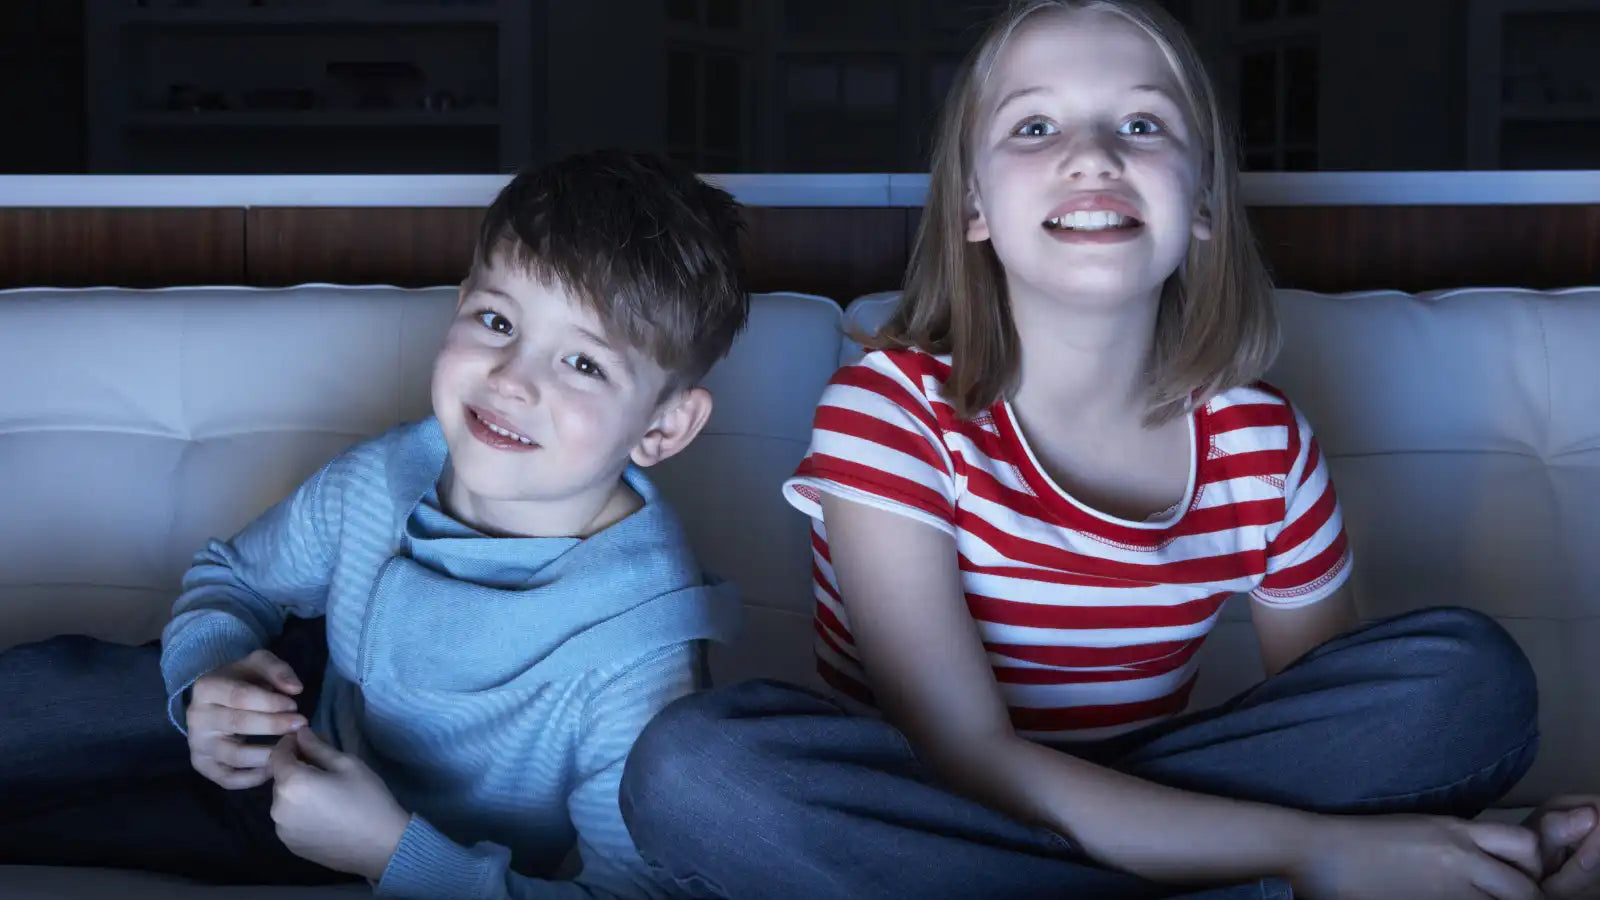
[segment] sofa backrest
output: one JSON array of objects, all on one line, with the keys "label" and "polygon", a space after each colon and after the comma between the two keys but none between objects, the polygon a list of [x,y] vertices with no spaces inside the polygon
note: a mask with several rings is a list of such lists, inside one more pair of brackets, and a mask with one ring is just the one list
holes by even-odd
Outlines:
[{"label": "sofa backrest", "polygon": [[[347,445],[428,412],[430,365],[455,301],[455,289],[306,286],[287,289],[19,290],[0,296],[0,647],[70,631],[132,643],[158,635],[189,559],[208,537],[230,535]],[[1530,653],[1541,681],[1544,748],[1537,766],[1509,802],[1524,802],[1556,791],[1600,788],[1600,462],[1600,289],[1563,292],[1471,291],[1416,296],[1393,293],[1328,296],[1286,291],[1278,295],[1287,346],[1270,378],[1299,402],[1331,461],[1357,560],[1354,582],[1363,613],[1373,617],[1438,603],[1468,605],[1499,617]],[[835,302],[797,294],[756,295],[749,329],[707,379],[718,404],[704,435],[653,474],[683,515],[705,565],[737,582],[748,610],[744,639],[712,654],[718,681],[765,675],[813,684],[809,524],[783,502],[777,487],[804,454],[816,399],[836,365],[860,352],[845,333],[881,324],[894,295],[861,298],[842,316]],[[1197,704],[1221,699],[1259,677],[1260,666],[1244,603],[1233,603],[1206,647]]]},{"label": "sofa backrest", "polygon": [[[455,305],[456,290],[311,285],[285,289],[230,288],[22,290],[0,292],[0,507],[0,648],[70,631],[132,644],[158,636],[189,560],[210,536],[229,536],[343,449],[403,421],[428,416],[431,364]],[[816,399],[838,363],[841,312],[834,300],[795,294],[755,295],[749,327],[707,380],[717,399],[713,417],[690,451],[652,473],[683,515],[707,567],[736,580],[751,609],[749,634],[771,634],[774,616],[805,632],[810,610],[808,530],[803,517],[789,512],[776,487],[804,454]],[[774,655],[735,648],[719,654],[714,665],[730,677],[771,665]],[[810,672],[809,641],[777,642],[799,673]]]}]

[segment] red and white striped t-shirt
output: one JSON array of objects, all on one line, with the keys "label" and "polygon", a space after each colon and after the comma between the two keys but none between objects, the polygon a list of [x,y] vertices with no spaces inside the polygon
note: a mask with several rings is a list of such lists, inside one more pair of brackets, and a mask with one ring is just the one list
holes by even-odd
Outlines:
[{"label": "red and white striped t-shirt", "polygon": [[1005,400],[966,422],[940,397],[949,360],[916,351],[875,352],[838,371],[821,397],[809,452],[785,487],[786,499],[813,518],[816,647],[820,674],[840,695],[872,703],[832,569],[819,500],[821,491],[909,516],[950,533],[957,543],[964,593],[1018,733],[1045,742],[1105,738],[1183,711],[1196,680],[1196,654],[1229,595],[1248,592],[1256,602],[1280,608],[1312,604],[1334,593],[1348,577],[1351,559],[1334,490],[1309,426],[1281,393],[1266,385],[1231,389],[1195,410],[1190,420],[1194,454],[1186,499],[1168,515],[1145,523],[1116,519],[1085,506],[1057,487],[1036,462]]}]

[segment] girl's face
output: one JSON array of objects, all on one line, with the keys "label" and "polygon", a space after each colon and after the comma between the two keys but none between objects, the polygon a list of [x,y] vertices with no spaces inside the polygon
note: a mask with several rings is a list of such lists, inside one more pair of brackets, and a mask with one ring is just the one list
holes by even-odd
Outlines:
[{"label": "girl's face", "polygon": [[1209,239],[1209,227],[1199,209],[1199,138],[1182,112],[1182,89],[1160,46],[1136,24],[1105,11],[1080,10],[1034,18],[1014,34],[985,83],[972,138],[974,164],[967,236],[973,242],[989,240],[1004,268],[1014,301],[1034,294],[1104,305],[1154,296],[1183,260],[1191,239]]}]

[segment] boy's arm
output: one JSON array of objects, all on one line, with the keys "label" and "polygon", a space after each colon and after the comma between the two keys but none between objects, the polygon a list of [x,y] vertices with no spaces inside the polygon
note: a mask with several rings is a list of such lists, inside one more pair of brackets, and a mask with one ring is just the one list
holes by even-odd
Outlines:
[{"label": "boy's arm", "polygon": [[445,837],[420,817],[414,817],[376,888],[377,895],[442,900],[550,900],[575,898],[655,898],[675,895],[652,874],[636,850],[622,819],[617,794],[625,760],[642,728],[666,705],[696,689],[696,646],[691,642],[667,647],[612,679],[588,700],[578,740],[575,784],[568,798],[568,813],[574,825],[583,869],[571,882],[524,877],[511,871],[508,850],[487,843],[465,848]]},{"label": "boy's arm", "polygon": [[331,462],[286,498],[244,528],[228,542],[212,540],[196,556],[182,582],[182,593],[174,604],[173,617],[163,631],[161,664],[167,692],[169,717],[183,730],[183,694],[200,676],[262,648],[280,633],[288,612],[307,618],[323,613],[334,553],[328,516]]}]

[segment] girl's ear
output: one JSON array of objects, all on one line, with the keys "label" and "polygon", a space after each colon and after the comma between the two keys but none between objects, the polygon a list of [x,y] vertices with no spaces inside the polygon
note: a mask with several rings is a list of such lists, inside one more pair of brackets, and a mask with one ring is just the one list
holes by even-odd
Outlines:
[{"label": "girl's ear", "polygon": [[983,213],[975,187],[969,187],[966,193],[964,208],[964,212],[967,224],[966,237],[968,242],[979,243],[990,239],[990,231]]},{"label": "girl's ear", "polygon": [[1209,204],[1203,197],[1196,209],[1191,228],[1194,239],[1203,241],[1210,240],[1213,235],[1212,219]]}]

